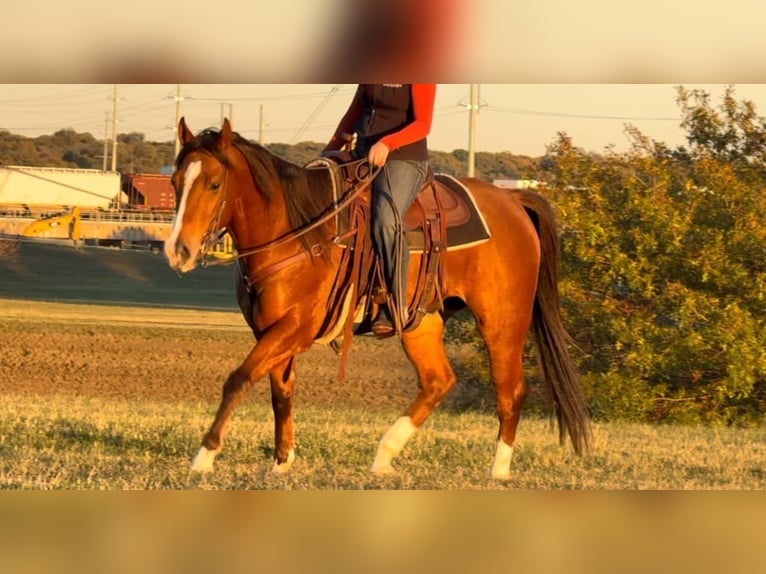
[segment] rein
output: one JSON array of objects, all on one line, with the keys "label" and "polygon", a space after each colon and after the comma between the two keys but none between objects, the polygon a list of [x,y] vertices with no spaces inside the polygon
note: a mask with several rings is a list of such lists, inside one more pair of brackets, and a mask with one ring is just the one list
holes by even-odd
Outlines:
[{"label": "rein", "polygon": [[[362,191],[377,175],[381,168],[377,167],[369,169],[367,177],[359,177],[359,167],[368,160],[365,158],[346,164],[355,166],[356,182],[342,200],[336,204],[334,208],[318,218],[297,229],[292,229],[284,235],[262,244],[239,251],[236,255],[228,258],[204,259],[205,255],[211,246],[218,242],[225,232],[225,228],[214,231],[210,230],[217,227],[226,201],[224,196],[217,213],[208,230],[200,255],[202,266],[210,266],[230,264],[242,258],[274,248],[299,238],[314,229],[325,223],[334,217],[349,205],[360,195]],[[303,250],[302,252],[277,263],[257,274],[259,276],[265,275],[264,271],[271,272],[298,261],[310,254],[314,256],[321,254],[323,249],[323,245],[312,245],[309,251]],[[346,234],[333,237],[328,243],[337,244],[351,234],[347,232]],[[225,176],[228,177],[228,169]]]}]

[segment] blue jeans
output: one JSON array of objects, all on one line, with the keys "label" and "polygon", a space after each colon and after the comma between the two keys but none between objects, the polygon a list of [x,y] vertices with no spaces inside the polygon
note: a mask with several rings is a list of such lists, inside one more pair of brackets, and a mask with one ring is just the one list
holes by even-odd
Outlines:
[{"label": "blue jeans", "polygon": [[389,160],[374,180],[372,186],[372,238],[383,265],[384,278],[398,308],[402,322],[406,319],[406,306],[407,276],[409,264],[409,249],[404,238],[403,218],[415,199],[425,181],[428,163],[424,161],[400,160]]}]

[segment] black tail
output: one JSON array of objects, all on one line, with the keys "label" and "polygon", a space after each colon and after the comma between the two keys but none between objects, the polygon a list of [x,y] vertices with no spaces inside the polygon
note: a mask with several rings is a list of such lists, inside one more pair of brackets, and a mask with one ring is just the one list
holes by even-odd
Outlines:
[{"label": "black tail", "polygon": [[537,229],[541,244],[541,260],[537,291],[533,314],[533,328],[545,382],[549,386],[556,415],[558,419],[560,439],[562,443],[567,432],[576,453],[583,454],[589,450],[591,434],[589,413],[580,384],[578,373],[567,348],[572,342],[561,320],[558,284],[559,252],[559,240],[555,214],[550,204],[545,197],[532,191],[522,190],[516,192]]}]

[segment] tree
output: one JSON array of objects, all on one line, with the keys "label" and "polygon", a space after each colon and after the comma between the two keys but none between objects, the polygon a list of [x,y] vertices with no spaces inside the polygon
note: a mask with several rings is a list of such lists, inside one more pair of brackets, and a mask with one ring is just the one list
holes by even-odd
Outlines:
[{"label": "tree", "polygon": [[569,324],[582,349],[581,367],[596,415],[643,420],[701,420],[731,423],[749,418],[761,418],[766,404],[766,275],[766,202],[761,186],[766,160],[761,144],[764,133],[751,102],[735,103],[731,89],[726,91],[721,113],[713,109],[706,94],[679,89],[679,102],[690,148],[670,149],[627,125],[626,132],[633,148],[627,153],[592,157],[577,150],[563,133],[551,147],[545,164],[550,196],[558,210],[562,228],[564,281],[562,287]]},{"label": "tree", "polygon": [[131,132],[127,134],[118,134],[117,141],[121,144],[136,145],[144,143],[145,137],[143,133],[137,132]]},{"label": "tree", "polygon": [[266,146],[271,152],[282,157],[295,164],[302,166],[319,157],[324,149],[324,144],[313,142],[302,142],[294,145],[280,144],[270,144]]}]

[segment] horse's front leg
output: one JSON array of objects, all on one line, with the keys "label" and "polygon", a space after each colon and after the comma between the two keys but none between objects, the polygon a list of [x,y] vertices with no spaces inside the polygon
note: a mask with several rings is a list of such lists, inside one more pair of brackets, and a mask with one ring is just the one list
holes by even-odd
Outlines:
[{"label": "horse's front leg", "polygon": [[295,459],[295,450],[293,415],[293,398],[296,370],[294,356],[286,363],[270,373],[271,394],[275,428],[275,444],[273,473],[282,474],[288,471]]},{"label": "horse's front leg", "polygon": [[241,366],[231,373],[223,387],[222,400],[210,429],[205,436],[200,449],[192,464],[192,471],[211,471],[215,457],[220,451],[231,415],[238,404],[242,401],[245,391],[256,381],[273,372],[279,372],[279,365],[286,366],[295,355],[309,348],[311,341],[301,341],[299,329],[295,320],[282,319],[263,333]]}]

